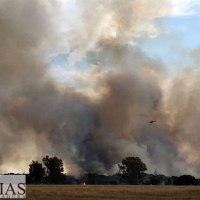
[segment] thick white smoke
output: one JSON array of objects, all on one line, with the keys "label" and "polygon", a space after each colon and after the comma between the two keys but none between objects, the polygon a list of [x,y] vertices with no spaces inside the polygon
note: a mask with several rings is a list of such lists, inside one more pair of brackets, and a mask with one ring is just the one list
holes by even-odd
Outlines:
[{"label": "thick white smoke", "polygon": [[[26,171],[31,160],[40,159],[46,155],[56,155],[64,160],[67,172],[72,173],[84,171],[92,172],[96,170],[106,173],[111,173],[116,168],[112,166],[128,156],[139,156],[147,164],[148,172],[152,173],[156,167],[160,172],[169,175],[176,175],[186,173],[192,173],[199,176],[198,165],[199,161],[197,153],[199,149],[198,137],[199,99],[198,84],[199,72],[194,74],[192,69],[180,72],[168,80],[167,69],[160,59],[150,57],[140,50],[136,39],[142,37],[155,37],[159,34],[160,26],[153,20],[169,15],[171,10],[170,2],[166,0],[159,1],[155,0],[145,1],[108,0],[67,2],[57,1],[43,1],[1,0],[0,5],[0,41],[1,45],[0,54],[0,81],[1,85],[0,98],[0,118],[1,138],[0,145],[2,150],[0,156],[1,170],[2,174],[11,170]],[[74,71],[73,82],[77,84],[75,88],[68,85],[62,86],[48,74],[48,59],[61,53],[69,53],[68,64],[72,65],[84,57],[92,68],[86,72]],[[195,66],[198,61],[199,47],[190,54]],[[73,12],[65,13],[64,9],[69,4],[74,13],[74,18],[70,16]],[[148,124],[153,119],[158,121],[154,124]]]}]

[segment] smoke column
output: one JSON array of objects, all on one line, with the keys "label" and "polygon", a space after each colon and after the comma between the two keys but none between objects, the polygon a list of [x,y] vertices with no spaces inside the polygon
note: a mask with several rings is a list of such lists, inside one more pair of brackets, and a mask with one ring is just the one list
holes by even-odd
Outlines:
[{"label": "smoke column", "polygon": [[[41,160],[45,155],[56,156],[62,158],[65,164],[66,172],[71,173],[91,172],[97,171],[107,174],[116,172],[113,165],[119,163],[124,158],[130,156],[138,156],[146,163],[149,173],[153,173],[155,168],[165,175],[177,175],[185,173],[200,175],[198,153],[200,149],[199,140],[200,94],[198,86],[200,73],[191,68],[178,72],[170,77],[167,68],[159,58],[153,58],[144,53],[137,44],[137,38],[156,37],[159,33],[161,25],[154,23],[155,19],[170,15],[171,9],[170,1],[164,0],[159,1],[155,0],[141,1],[116,0],[76,1],[75,8],[75,18],[65,13],[63,8],[68,6],[65,1],[9,0],[1,0],[0,5],[0,81],[1,85],[0,96],[0,145],[1,149],[0,158],[0,172],[4,173],[12,170],[27,171],[31,161],[35,159]],[[90,68],[87,72],[76,71],[72,77],[77,86],[65,85],[64,87],[49,74],[48,60],[52,57],[62,53],[69,54],[67,62],[70,67],[85,58],[89,64]],[[190,55],[193,61],[192,66],[196,66],[198,62],[199,46]],[[154,125],[148,122],[153,119],[158,120]]]}]

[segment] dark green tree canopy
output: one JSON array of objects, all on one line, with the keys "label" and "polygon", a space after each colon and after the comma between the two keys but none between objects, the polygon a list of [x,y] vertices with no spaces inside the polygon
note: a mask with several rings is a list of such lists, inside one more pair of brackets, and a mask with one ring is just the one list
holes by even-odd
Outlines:
[{"label": "dark green tree canopy", "polygon": [[62,159],[60,159],[56,157],[51,157],[47,156],[42,159],[42,160],[47,169],[47,174],[50,175],[57,175],[62,174],[64,170],[63,166],[63,162]]},{"label": "dark green tree canopy", "polygon": [[139,157],[128,157],[122,160],[122,164],[118,164],[119,170],[119,174],[121,174],[124,179],[125,180],[130,183],[134,184],[134,183],[138,182],[138,181],[143,175],[145,170],[146,171],[147,169],[145,163],[143,163]]},{"label": "dark green tree canopy", "polygon": [[181,176],[177,178],[174,182],[175,185],[196,185],[197,182],[196,181],[195,177],[190,175],[181,175]]},{"label": "dark green tree canopy", "polygon": [[49,179],[52,183],[57,183],[62,182],[63,179],[64,181],[64,173],[63,175],[64,170],[63,163],[62,159],[60,159],[56,157],[51,157],[47,156],[42,159],[42,160],[44,164],[46,167],[46,172]]},{"label": "dark green tree canopy", "polygon": [[32,178],[33,178],[35,183],[40,183],[42,178],[45,174],[45,168],[42,167],[42,164],[37,161],[32,161],[30,165],[29,166],[29,173]]}]

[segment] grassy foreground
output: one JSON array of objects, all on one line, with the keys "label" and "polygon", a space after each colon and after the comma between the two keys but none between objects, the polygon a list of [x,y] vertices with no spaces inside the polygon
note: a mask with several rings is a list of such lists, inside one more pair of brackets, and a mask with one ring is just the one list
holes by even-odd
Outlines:
[{"label": "grassy foreground", "polygon": [[153,200],[163,200],[170,199],[168,200],[196,199],[200,199],[200,186],[147,186],[113,185],[84,185],[86,186],[80,185],[27,185],[26,189],[27,193],[27,200],[48,200],[46,199],[54,200],[65,200],[63,199],[70,200],[144,200],[150,199]]}]

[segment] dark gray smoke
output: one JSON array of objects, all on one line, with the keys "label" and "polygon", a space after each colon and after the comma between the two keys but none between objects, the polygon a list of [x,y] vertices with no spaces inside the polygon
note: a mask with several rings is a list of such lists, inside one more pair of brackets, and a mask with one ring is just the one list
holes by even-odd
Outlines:
[{"label": "dark gray smoke", "polygon": [[[1,85],[0,96],[0,119],[1,137],[0,172],[4,173],[13,170],[23,171],[28,169],[28,164],[34,159],[40,159],[46,155],[55,155],[64,159],[66,171],[70,173],[79,173],[83,171],[93,172],[97,170],[103,173],[114,173],[112,166],[128,156],[139,156],[146,163],[150,173],[156,168],[162,173],[169,175],[176,175],[184,173],[191,173],[199,175],[198,165],[199,135],[199,98],[200,94],[198,89],[199,73],[193,73],[192,69],[181,72],[171,78],[167,85],[167,69],[159,58],[153,59],[140,50],[135,43],[137,37],[155,37],[159,31],[152,21],[156,18],[167,15],[170,11],[170,3],[165,0],[160,1],[152,0],[145,3],[137,1],[88,1],[92,9],[87,10],[87,5],[81,1],[77,3],[77,12],[81,15],[80,21],[70,27],[66,33],[60,33],[61,7],[63,2],[51,1],[21,1],[1,0],[0,5],[0,45],[0,81]],[[68,45],[75,49],[70,55],[68,62],[73,63],[85,56],[91,67],[90,71],[76,74],[77,87],[73,88],[67,86],[63,87],[49,75],[47,67],[47,57],[51,54],[60,52],[67,51],[61,44],[64,36],[68,38]],[[193,57],[198,58],[198,48],[192,52]],[[155,124],[150,124],[149,120],[157,120]]]}]

